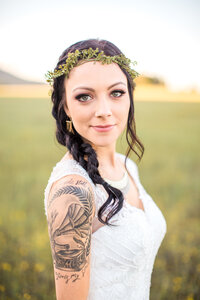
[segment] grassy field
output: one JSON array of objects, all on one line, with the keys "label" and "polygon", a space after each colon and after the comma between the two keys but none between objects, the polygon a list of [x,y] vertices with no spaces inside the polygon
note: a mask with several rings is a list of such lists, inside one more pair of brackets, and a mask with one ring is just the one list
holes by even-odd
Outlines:
[{"label": "grassy field", "polygon": [[[57,144],[54,135],[54,122],[51,116],[51,102],[46,99],[36,99],[9,98],[0,100],[0,162],[1,166],[0,179],[1,200],[0,209],[0,299],[14,299],[50,300],[55,298],[52,262],[43,203],[44,191],[49,176],[53,166],[65,154],[65,149]],[[155,264],[152,276],[151,300],[195,300],[200,299],[200,237],[199,233],[200,223],[200,187],[199,183],[200,165],[199,159],[200,147],[200,103],[152,102],[135,102],[137,132],[145,146],[145,152],[144,157],[139,165],[140,178],[143,185],[163,212],[167,222],[167,233],[156,258]],[[123,138],[118,144],[118,151],[123,152],[124,148]],[[136,161],[136,157],[131,157]]]},{"label": "grassy field", "polygon": [[[163,85],[155,84],[145,84],[137,83],[137,79],[136,81],[137,86],[135,92],[135,98],[139,101],[156,101],[161,102],[159,101],[170,102],[187,102],[200,103],[200,91],[196,90],[182,90],[176,91],[170,90],[167,86]],[[4,85],[0,84],[0,97],[3,98],[33,98],[44,98],[48,97],[50,89],[49,85],[45,84],[35,85],[34,84],[30,85],[26,84],[27,85]]]}]

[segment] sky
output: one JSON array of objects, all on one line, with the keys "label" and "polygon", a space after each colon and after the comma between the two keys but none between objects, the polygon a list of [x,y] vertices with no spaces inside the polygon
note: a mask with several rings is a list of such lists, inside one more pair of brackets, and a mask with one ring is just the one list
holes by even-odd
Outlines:
[{"label": "sky", "polygon": [[73,43],[90,38],[96,38],[108,40],[115,44],[125,55],[133,61],[137,61],[136,70],[142,75],[158,77],[165,81],[168,87],[174,90],[200,90],[200,61],[199,57],[200,49],[200,0],[194,0],[109,0],[81,0],[0,0],[0,35],[1,39],[0,56],[0,69],[11,72],[16,75],[29,80],[45,81],[45,73],[49,70],[53,70],[61,53]]}]

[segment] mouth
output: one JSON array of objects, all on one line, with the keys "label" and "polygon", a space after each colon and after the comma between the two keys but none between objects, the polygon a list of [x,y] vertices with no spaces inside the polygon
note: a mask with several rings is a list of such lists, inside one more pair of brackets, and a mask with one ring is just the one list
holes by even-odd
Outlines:
[{"label": "mouth", "polygon": [[112,130],[115,125],[97,125],[95,126],[91,126],[93,129],[99,132],[106,132]]}]

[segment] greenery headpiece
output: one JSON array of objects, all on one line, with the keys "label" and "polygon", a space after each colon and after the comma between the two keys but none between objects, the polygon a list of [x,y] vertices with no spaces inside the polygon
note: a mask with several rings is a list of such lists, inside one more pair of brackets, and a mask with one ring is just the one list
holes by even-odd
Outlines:
[{"label": "greenery headpiece", "polygon": [[98,48],[94,49],[90,48],[88,49],[84,49],[80,51],[79,50],[75,50],[75,52],[68,53],[68,56],[66,60],[66,63],[59,65],[58,69],[55,69],[54,72],[48,71],[46,75],[46,80],[51,86],[53,83],[53,79],[61,76],[65,74],[68,78],[69,73],[73,67],[77,66],[79,62],[80,61],[84,60],[85,61],[101,61],[103,65],[104,64],[116,63],[129,73],[132,78],[133,79],[139,76],[139,74],[135,70],[131,68],[131,64],[134,65],[137,63],[136,61],[132,62],[122,54],[113,56],[108,56],[104,54],[104,51],[99,52]]}]

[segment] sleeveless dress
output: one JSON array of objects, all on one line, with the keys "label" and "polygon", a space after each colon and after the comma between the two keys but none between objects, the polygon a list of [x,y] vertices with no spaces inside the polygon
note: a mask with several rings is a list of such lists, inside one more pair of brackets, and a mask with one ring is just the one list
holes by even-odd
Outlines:
[{"label": "sleeveless dress", "polygon": [[[139,197],[143,203],[144,211],[131,205],[125,199],[121,210],[109,220],[109,223],[114,224],[119,226],[110,226],[106,225],[101,227],[92,233],[91,244],[90,273],[90,286],[87,300],[149,300],[151,281],[151,276],[156,255],[167,230],[166,222],[162,213],[151,197],[146,191],[140,182],[137,164],[128,158],[126,164],[129,173],[132,177],[138,189]],[[45,211],[47,215],[47,201],[50,190],[53,183],[62,177],[71,174],[77,174],[83,176],[91,185],[94,191],[96,207],[95,217],[97,217],[98,210],[107,199],[107,194],[100,184],[94,185],[84,168],[81,167],[79,163],[72,159],[68,160],[62,160],[57,163],[52,172],[45,190]],[[122,160],[125,160],[125,156],[116,152]]]}]

